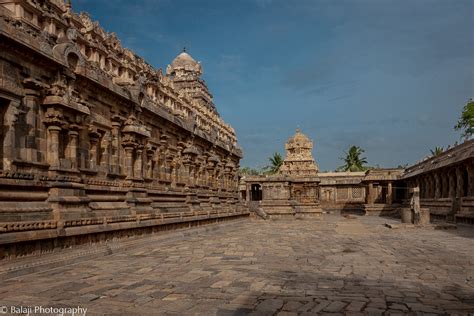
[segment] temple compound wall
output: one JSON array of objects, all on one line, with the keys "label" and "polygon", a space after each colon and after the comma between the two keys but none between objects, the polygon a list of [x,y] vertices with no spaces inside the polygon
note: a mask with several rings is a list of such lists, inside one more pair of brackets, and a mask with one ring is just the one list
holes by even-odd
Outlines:
[{"label": "temple compound wall", "polygon": [[312,155],[313,142],[298,129],[285,145],[286,156],[281,167],[275,175],[245,176],[241,179],[240,188],[241,198],[249,205],[251,210],[261,209],[264,213],[271,217],[287,215],[298,216],[317,216],[324,212],[363,212],[367,214],[377,214],[394,212],[399,204],[403,202],[404,196],[395,193],[392,188],[394,183],[402,173],[402,169],[381,169],[364,172],[337,172],[321,173],[317,164]]},{"label": "temple compound wall", "polygon": [[188,53],[182,52],[168,67],[165,74],[153,68],[141,58],[122,46],[114,33],[107,33],[85,13],[75,14],[70,6],[59,0],[0,0],[0,259],[48,251],[55,248],[166,229],[170,226],[191,225],[245,216],[249,213],[239,204],[237,172],[242,154],[233,129],[220,118],[205,83],[201,78],[202,68]]},{"label": "temple compound wall", "polygon": [[271,216],[307,214],[317,215],[323,212],[358,212],[368,215],[382,215],[397,214],[399,210],[409,206],[412,189],[418,187],[420,191],[421,207],[430,210],[431,218],[457,222],[474,223],[474,140],[468,140],[445,151],[439,155],[425,159],[405,169],[373,169],[363,172],[342,172],[320,173],[311,153],[313,143],[298,130],[295,136],[291,137],[286,145],[287,155],[282,166],[276,175],[255,176],[244,176],[241,180],[239,189],[242,199],[253,209],[260,208]]},{"label": "temple compound wall", "polygon": [[467,140],[448,149],[439,155],[427,158],[405,169],[373,169],[363,172],[345,172],[319,173],[317,165],[311,155],[312,143],[306,136],[298,136],[302,132],[298,131],[296,135],[290,139],[289,144],[297,135],[301,148],[293,151],[305,154],[295,157],[290,154],[284,162],[287,166],[276,175],[258,176],[244,176],[241,180],[239,188],[242,200],[255,209],[259,207],[271,215],[298,215],[302,195],[306,201],[311,201],[311,205],[305,212],[312,215],[322,212],[360,212],[367,215],[392,215],[409,206],[412,189],[418,187],[420,191],[420,199],[421,207],[430,210],[431,219],[474,224],[474,140]]}]

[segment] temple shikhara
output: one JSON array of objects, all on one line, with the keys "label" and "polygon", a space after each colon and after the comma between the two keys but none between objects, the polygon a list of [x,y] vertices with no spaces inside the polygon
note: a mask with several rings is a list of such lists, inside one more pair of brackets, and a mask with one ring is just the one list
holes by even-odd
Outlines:
[{"label": "temple shikhara", "polygon": [[233,128],[220,117],[206,84],[201,78],[202,66],[186,52],[180,53],[167,68],[166,73],[153,68],[140,57],[122,45],[114,33],[107,33],[85,13],[75,14],[68,3],[57,1],[0,1],[0,142],[0,258],[45,251],[49,248],[112,238],[116,236],[151,232],[167,225],[190,225],[249,215],[238,200],[237,174],[242,153]]}]

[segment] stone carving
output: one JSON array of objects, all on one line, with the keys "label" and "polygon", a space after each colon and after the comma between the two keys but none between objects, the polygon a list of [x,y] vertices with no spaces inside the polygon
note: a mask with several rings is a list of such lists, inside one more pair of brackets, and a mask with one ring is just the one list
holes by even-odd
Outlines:
[{"label": "stone carving", "polygon": [[[169,221],[180,224],[183,213],[188,212],[187,221],[200,220],[206,216],[211,220],[225,217],[244,216],[248,213],[239,207],[237,189],[237,167],[242,154],[233,129],[219,116],[207,86],[201,78],[202,66],[187,53],[179,54],[164,75],[162,69],[155,69],[129,49],[123,47],[115,33],[108,33],[86,13],[75,14],[70,3],[57,0],[0,2],[0,49],[2,56],[0,65],[0,118],[3,141],[0,153],[0,260],[3,247],[15,240],[41,244],[41,234],[14,235],[20,231],[51,229],[48,238],[58,238],[72,227],[89,226],[86,231],[75,230],[68,235],[101,233],[106,225],[107,238],[114,235],[116,230],[123,230],[122,222],[128,221],[131,230],[165,224]],[[31,210],[44,209],[31,223],[21,219],[32,219]],[[14,215],[8,211],[9,201],[18,205]],[[133,225],[134,221],[151,221],[146,226]],[[6,190],[19,191],[17,201]]]},{"label": "stone carving", "polygon": [[316,176],[319,169],[312,155],[313,144],[311,140],[298,129],[297,128],[295,135],[290,138],[285,145],[286,155],[282,165],[279,170],[279,173],[284,175],[299,176],[303,177],[308,176]]}]

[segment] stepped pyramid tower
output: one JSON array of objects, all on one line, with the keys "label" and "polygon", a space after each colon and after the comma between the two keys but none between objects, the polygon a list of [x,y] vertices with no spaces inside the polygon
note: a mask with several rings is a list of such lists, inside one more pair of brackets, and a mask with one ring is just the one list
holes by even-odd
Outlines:
[{"label": "stepped pyramid tower", "polygon": [[317,176],[319,169],[312,155],[313,142],[298,128],[293,136],[289,138],[289,139],[285,145],[286,155],[282,165],[279,170],[279,174],[300,177]]}]

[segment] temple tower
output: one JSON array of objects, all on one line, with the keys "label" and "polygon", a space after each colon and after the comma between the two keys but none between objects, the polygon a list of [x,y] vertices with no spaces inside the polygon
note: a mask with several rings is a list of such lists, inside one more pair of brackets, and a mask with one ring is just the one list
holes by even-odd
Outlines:
[{"label": "temple tower", "polygon": [[167,66],[166,73],[173,83],[175,88],[180,92],[183,92],[190,97],[195,100],[201,105],[206,107],[215,114],[218,115],[217,111],[213,102],[213,95],[210,93],[206,84],[201,78],[202,72],[202,65],[194,59],[191,55],[186,52],[186,49],[182,49],[184,50],[173,60],[171,64]]},{"label": "temple tower", "polygon": [[293,136],[289,138],[289,139],[285,145],[286,155],[282,165],[279,170],[279,174],[300,177],[316,176],[319,170],[319,169],[312,155],[313,142],[298,128]]}]

